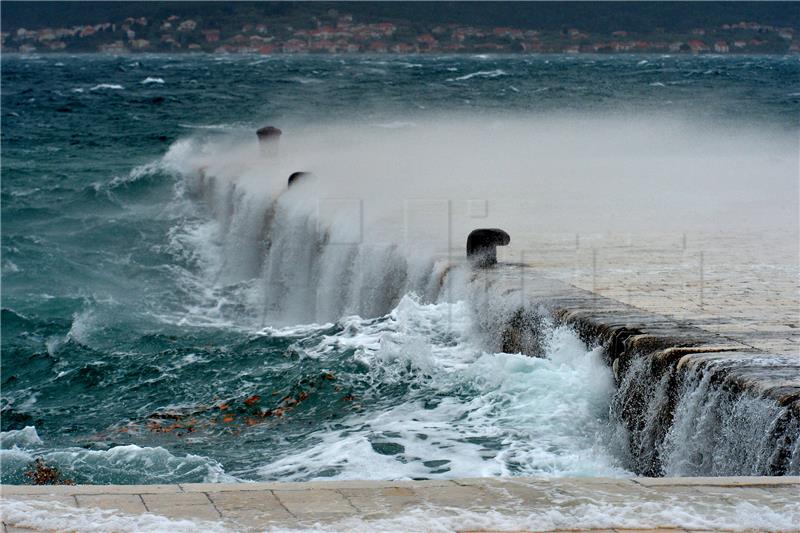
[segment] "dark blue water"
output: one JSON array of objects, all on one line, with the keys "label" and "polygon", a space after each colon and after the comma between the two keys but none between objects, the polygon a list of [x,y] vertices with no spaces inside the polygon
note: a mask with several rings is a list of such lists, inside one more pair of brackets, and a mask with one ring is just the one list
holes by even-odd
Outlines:
[{"label": "dark blue water", "polygon": [[[218,224],[237,220],[207,198],[214,186],[193,195],[188,160],[199,158],[203,148],[184,148],[190,143],[221,146],[235,142],[255,144],[253,130],[269,122],[285,129],[313,129],[317,122],[403,124],[412,116],[572,113],[678,114],[715,122],[761,124],[784,133],[797,129],[800,98],[800,63],[797,57],[661,57],[657,56],[413,57],[8,56],[2,61],[2,385],[3,482],[22,483],[30,461],[40,455],[74,481],[102,483],[350,477],[422,477],[540,473],[598,475],[626,472],[605,442],[610,378],[599,370],[596,354],[565,332],[551,332],[550,360],[488,354],[475,336],[466,304],[384,287],[377,292],[392,295],[372,309],[368,292],[350,293],[352,305],[322,320],[270,320],[278,315],[256,311],[282,302],[252,302],[253,294],[263,295],[263,262],[233,280],[214,272],[216,263],[244,253],[221,242]],[[597,382],[571,397],[568,392],[589,375]],[[565,424],[564,401],[583,424]],[[520,396],[531,395],[525,413],[514,408]],[[429,267],[418,286],[429,286],[435,275]],[[556,383],[553,396],[541,392],[540,383]],[[381,272],[400,259],[381,256]]]}]

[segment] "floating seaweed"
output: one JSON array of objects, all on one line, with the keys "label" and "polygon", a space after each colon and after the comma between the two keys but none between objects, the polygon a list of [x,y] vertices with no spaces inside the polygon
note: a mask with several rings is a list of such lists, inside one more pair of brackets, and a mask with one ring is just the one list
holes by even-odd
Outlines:
[{"label": "floating seaweed", "polygon": [[34,462],[29,465],[30,470],[26,471],[24,475],[31,480],[33,485],[74,485],[73,481],[63,477],[60,471],[55,467],[48,466],[45,462],[43,458],[39,457]]},{"label": "floating seaweed", "polygon": [[[228,433],[240,425],[251,426],[263,424],[270,418],[283,418],[290,411],[306,400],[321,387],[332,387],[337,393],[343,389],[337,384],[324,385],[337,379],[333,373],[324,370],[317,376],[301,379],[296,390],[283,396],[270,409],[263,405],[272,397],[278,396],[280,392],[276,390],[260,394],[253,394],[243,399],[214,397],[210,403],[202,404],[187,408],[155,411],[146,416],[144,420],[131,422],[126,425],[109,430],[118,433],[138,434],[155,433],[174,433],[178,438],[188,434],[221,428]],[[340,399],[351,403],[355,398],[350,393]],[[98,434],[98,438],[107,438],[108,434]]]}]

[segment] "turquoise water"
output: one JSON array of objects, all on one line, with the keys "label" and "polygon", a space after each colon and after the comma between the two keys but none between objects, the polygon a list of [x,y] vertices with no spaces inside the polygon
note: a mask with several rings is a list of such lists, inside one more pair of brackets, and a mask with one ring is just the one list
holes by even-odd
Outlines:
[{"label": "turquoise water", "polygon": [[[4,56],[2,64],[2,376],[3,482],[23,483],[28,465],[38,455],[80,483],[161,483],[182,481],[303,480],[328,477],[419,478],[489,475],[620,475],[627,472],[615,453],[607,409],[613,383],[596,350],[581,344],[571,332],[546,327],[546,359],[496,353],[478,329],[457,272],[447,271],[433,254],[405,254],[394,247],[326,248],[313,244],[322,217],[329,245],[353,235],[293,192],[280,195],[288,172],[281,166],[265,185],[253,130],[269,122],[285,129],[286,157],[293,163],[303,154],[316,172],[380,165],[381,158],[361,163],[335,157],[353,151],[320,139],[344,131],[356,119],[361,140],[408,130],[425,117],[549,114],[662,114],[677,109],[701,122],[762,124],[784,135],[797,129],[800,68],[797,57],[318,57]],[[291,132],[310,141],[292,146]]]}]

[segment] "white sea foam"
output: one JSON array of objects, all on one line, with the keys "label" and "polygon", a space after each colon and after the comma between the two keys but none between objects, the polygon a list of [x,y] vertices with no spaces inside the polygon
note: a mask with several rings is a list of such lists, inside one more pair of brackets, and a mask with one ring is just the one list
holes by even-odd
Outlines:
[{"label": "white sea foam", "polygon": [[188,129],[211,130],[232,130],[236,129],[236,126],[231,124],[189,124],[179,123],[178,126],[184,128]]},{"label": "white sea foam", "polygon": [[90,90],[92,91],[103,90],[123,90],[124,86],[117,84],[109,84],[103,83],[92,87]]},{"label": "white sea foam", "polygon": [[322,324],[310,324],[290,326],[279,328],[267,326],[258,333],[272,337],[292,337],[305,336],[319,331],[323,331],[331,328],[335,325],[332,323],[326,323]]},{"label": "white sea foam", "polygon": [[316,78],[306,77],[302,77],[298,76],[296,77],[292,77],[291,80],[303,85],[312,84],[317,84],[322,83],[324,81]]},{"label": "white sea foam", "polygon": [[20,268],[12,261],[7,259],[3,259],[2,266],[2,271],[4,275],[20,272]]},{"label": "white sea foam", "polygon": [[143,84],[149,84],[153,83],[160,84],[164,84],[165,82],[163,78],[152,77],[148,77],[141,82]]},{"label": "white sea foam", "polygon": [[[162,164],[162,160],[157,160],[134,167],[127,175],[121,176],[115,176],[107,185],[108,189],[113,189],[117,187],[133,183],[145,177],[148,177],[161,170]],[[98,183],[97,187],[100,188],[102,185]]]},{"label": "white sea foam", "polygon": [[500,69],[493,69],[495,70],[479,71],[475,72],[458,77],[449,79],[446,81],[463,81],[471,79],[476,77],[485,78],[494,78],[509,75],[504,70]]}]

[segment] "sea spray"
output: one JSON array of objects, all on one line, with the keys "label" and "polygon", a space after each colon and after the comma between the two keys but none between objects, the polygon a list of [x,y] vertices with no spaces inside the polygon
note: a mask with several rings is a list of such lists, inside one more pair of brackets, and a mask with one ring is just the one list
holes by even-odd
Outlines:
[{"label": "sea spray", "polygon": [[[515,236],[511,247],[500,254],[524,254],[529,237],[544,232],[563,233],[599,223],[611,232],[619,221],[629,231],[628,219],[647,219],[647,224],[637,223],[639,230],[694,220],[694,228],[705,223],[694,215],[705,211],[704,198],[715,197],[727,224],[734,227],[742,218],[724,215],[729,205],[739,205],[753,173],[767,172],[781,189],[786,187],[788,141],[778,134],[766,142],[754,130],[738,130],[735,136],[708,135],[722,127],[715,124],[700,126],[686,119],[656,115],[634,119],[620,115],[579,117],[545,113],[528,117],[492,116],[490,121],[463,116],[425,118],[401,129],[376,128],[372,123],[355,120],[282,125],[281,152],[269,158],[259,149],[255,130],[193,135],[174,141],[157,167],[175,178],[177,193],[170,210],[186,215],[171,233],[194,241],[192,255],[203,260],[195,266],[204,270],[205,286],[229,294],[248,308],[246,315],[264,325],[271,323],[328,322],[348,313],[374,317],[388,312],[404,294],[411,292],[437,302],[446,275],[462,257],[467,235],[477,227],[500,226]],[[669,166],[652,166],[649,157],[631,158],[630,152],[653,156],[654,145],[671,153]],[[771,202],[775,191],[758,189],[757,198],[748,195],[748,209]],[[686,191],[689,183],[696,194],[680,194],[665,206],[652,200]],[[696,165],[699,153],[717,169],[711,174]],[[310,173],[289,191],[286,180],[298,172]],[[778,225],[786,213],[773,210],[764,225]],[[721,197],[715,175],[726,174],[726,190]],[[730,153],[764,154],[738,158],[733,165]],[[663,190],[642,189],[641,176],[648,176],[648,186]],[[199,227],[206,227],[203,239],[193,239]],[[621,220],[607,215],[615,211],[626,214]],[[617,200],[621,195],[627,199],[621,211]]]}]

